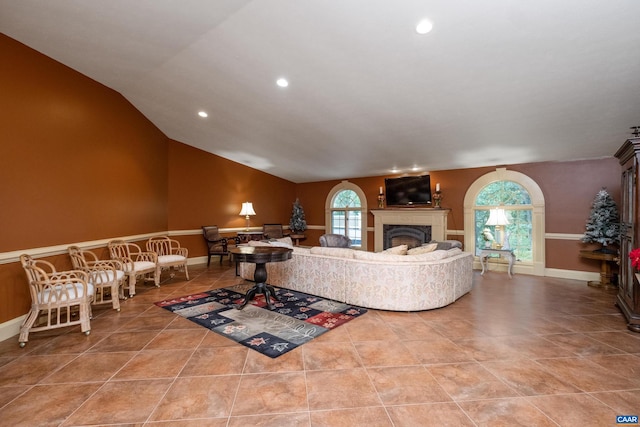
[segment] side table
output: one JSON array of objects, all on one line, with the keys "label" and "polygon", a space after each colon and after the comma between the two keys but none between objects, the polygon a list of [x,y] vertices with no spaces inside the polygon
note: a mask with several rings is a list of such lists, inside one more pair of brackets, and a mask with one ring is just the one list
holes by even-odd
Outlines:
[{"label": "side table", "polygon": [[613,289],[617,289],[617,286],[613,285],[611,281],[612,276],[610,265],[610,263],[618,261],[618,255],[615,253],[610,253],[594,251],[583,250],[579,252],[582,258],[599,260],[601,264],[600,282],[591,281],[587,282],[588,286],[603,288],[607,290]]},{"label": "side table", "polygon": [[291,234],[289,237],[295,242],[295,246],[299,246],[299,241],[302,240],[306,239],[306,236],[303,234]]},{"label": "side table", "polygon": [[271,285],[267,284],[267,275],[266,264],[270,262],[281,262],[292,258],[292,248],[263,246],[257,247],[245,246],[247,247],[237,247],[229,250],[232,261],[239,262],[255,263],[254,280],[255,284],[246,294],[243,302],[235,306],[236,309],[241,310],[253,299],[256,293],[263,293],[267,306],[272,311],[275,307],[271,301],[272,298],[277,300],[275,289]]},{"label": "side table", "polygon": [[508,268],[507,270],[509,278],[512,278],[512,269],[516,258],[513,250],[507,249],[494,249],[486,248],[481,250],[479,255],[482,267],[481,276],[488,270],[488,259],[489,255],[496,254],[502,257],[503,255],[508,261]]}]

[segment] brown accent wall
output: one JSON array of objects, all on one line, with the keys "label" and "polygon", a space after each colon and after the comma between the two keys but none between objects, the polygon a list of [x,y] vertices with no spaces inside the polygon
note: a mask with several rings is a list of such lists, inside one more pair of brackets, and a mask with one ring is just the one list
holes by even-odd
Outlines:
[{"label": "brown accent wall", "polygon": [[[250,227],[260,227],[265,223],[278,223],[288,225],[295,199],[295,184],[291,182],[209,153],[176,141],[170,140],[169,148],[169,230],[193,230],[205,225],[216,225],[221,228],[246,228],[246,218],[239,215],[243,202],[249,201],[253,203],[256,215],[250,218]],[[202,236],[175,236],[190,252],[190,257],[202,256],[206,255],[206,247]]]},{"label": "brown accent wall", "polygon": [[[167,230],[167,138],[120,94],[0,33],[1,68],[0,74],[0,135],[2,154],[0,173],[2,209],[0,209],[0,252],[17,251],[32,248]],[[0,265],[0,323],[27,313],[30,302],[23,273],[17,263]]]},{"label": "brown accent wall", "polygon": [[[540,186],[545,198],[546,233],[582,234],[585,230],[585,225],[590,213],[591,205],[596,194],[603,187],[607,188],[614,199],[619,203],[620,197],[620,167],[617,159],[612,157],[603,159],[565,162],[545,162],[513,165],[505,166],[509,170],[520,172],[532,178]],[[463,205],[466,192],[471,184],[483,175],[495,171],[496,167],[475,168],[437,171],[430,172],[432,188],[439,182],[443,195],[442,207],[451,209],[448,218],[448,230],[464,230],[464,216]],[[596,248],[576,241],[548,239],[545,246],[547,268],[586,271],[599,271],[599,263],[579,258],[579,250]],[[327,194],[340,180],[297,184],[297,193],[304,207],[307,221],[310,225],[325,225],[324,211]],[[384,178],[396,175],[360,178],[349,178],[348,181],[358,186],[365,192],[369,209],[376,209],[379,187],[384,185]],[[305,244],[317,244],[317,239],[322,233],[313,231]],[[368,234],[368,250],[373,250],[373,232]],[[369,212],[368,221],[369,228],[374,225],[374,217]],[[449,236],[449,238],[463,240],[458,236]]]},{"label": "brown accent wall", "polygon": [[[242,201],[253,201],[257,215],[250,220],[253,227],[268,222],[287,224],[296,192],[293,183],[230,161],[169,139],[118,93],[0,33],[0,60],[9,66],[0,67],[0,137],[3,161],[0,170],[2,209],[0,213],[0,252],[10,252],[42,247],[173,230],[187,230],[210,224],[226,227],[244,227],[246,221],[238,215]],[[19,317],[28,311],[30,303],[24,272],[18,263],[0,264],[0,323]],[[207,253],[201,235],[175,236],[190,252],[190,256],[203,256]],[[61,270],[71,266],[67,255],[47,257]],[[104,247],[95,250],[103,259],[109,255]]]},{"label": "brown accent wall", "polygon": [[0,252],[117,236],[167,230],[167,138],[120,94],[53,60],[1,34],[0,49],[4,66],[0,68],[0,139],[2,143],[2,166],[0,170],[3,207],[0,211],[1,236]]}]

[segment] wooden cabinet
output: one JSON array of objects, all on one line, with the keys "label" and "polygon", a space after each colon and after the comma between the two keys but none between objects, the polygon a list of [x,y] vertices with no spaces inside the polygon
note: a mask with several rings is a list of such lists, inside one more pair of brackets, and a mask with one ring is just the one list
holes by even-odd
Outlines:
[{"label": "wooden cabinet", "polygon": [[628,256],[629,252],[640,244],[640,220],[638,206],[640,199],[639,189],[640,149],[640,138],[632,138],[625,142],[615,155],[619,160],[622,167],[621,198],[620,218],[624,228],[620,244],[620,265],[619,288],[616,303],[627,319],[629,329],[635,332],[640,332],[640,284],[634,273],[633,267]]}]

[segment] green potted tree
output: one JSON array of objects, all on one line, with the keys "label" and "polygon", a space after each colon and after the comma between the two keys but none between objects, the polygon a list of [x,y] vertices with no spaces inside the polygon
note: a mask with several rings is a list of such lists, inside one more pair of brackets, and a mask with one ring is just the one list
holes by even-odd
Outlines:
[{"label": "green potted tree", "polygon": [[296,241],[296,245],[299,245],[299,240],[305,238],[304,232],[306,231],[307,227],[304,211],[297,197],[294,203],[293,202],[293,207],[289,225],[289,229],[292,231],[290,237]]}]

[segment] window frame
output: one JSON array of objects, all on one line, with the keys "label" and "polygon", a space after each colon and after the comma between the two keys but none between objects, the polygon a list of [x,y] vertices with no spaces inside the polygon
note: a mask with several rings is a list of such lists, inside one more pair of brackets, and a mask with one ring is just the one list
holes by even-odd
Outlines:
[{"label": "window frame", "polygon": [[[475,208],[488,209],[484,206],[476,207],[475,202],[480,191],[487,185],[497,181],[512,181],[521,185],[529,194],[531,198],[532,220],[532,262],[525,264],[514,264],[514,271],[525,274],[545,276],[545,203],[544,196],[539,186],[533,179],[519,172],[508,170],[504,168],[497,168],[496,171],[485,174],[472,183],[465,194],[464,203],[464,239],[466,248],[475,248]],[[477,268],[481,268],[479,258],[475,257]]]},{"label": "window frame", "polygon": [[328,194],[325,203],[325,233],[331,233],[332,227],[332,215],[333,211],[343,211],[346,209],[333,208],[333,201],[337,193],[346,190],[353,190],[359,198],[361,205],[359,209],[349,209],[352,210],[360,210],[360,215],[361,219],[360,223],[361,235],[361,246],[354,246],[354,248],[366,250],[368,246],[367,245],[368,229],[367,231],[368,211],[367,200],[366,196],[360,187],[348,181],[342,181],[331,189]]}]

